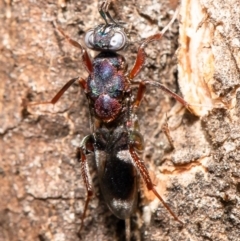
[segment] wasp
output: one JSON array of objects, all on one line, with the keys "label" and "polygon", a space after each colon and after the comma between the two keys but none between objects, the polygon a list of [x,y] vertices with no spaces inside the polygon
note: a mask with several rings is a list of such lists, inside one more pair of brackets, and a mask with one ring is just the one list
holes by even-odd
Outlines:
[{"label": "wasp", "polygon": [[[86,32],[84,40],[86,47],[71,38],[67,35],[58,26],[57,28],[63,36],[67,39],[69,43],[81,50],[82,61],[89,75],[86,80],[80,77],[69,80],[53,98],[51,101],[45,103],[55,104],[69,87],[74,83],[78,81],[85,94],[89,105],[91,134],[84,137],[78,149],[78,160],[80,163],[82,176],[87,192],[87,196],[82,216],[82,221],[78,234],[82,230],[87,209],[90,200],[93,196],[93,189],[88,167],[87,157],[88,153],[94,153],[100,187],[103,196],[108,207],[114,215],[120,219],[127,219],[132,215],[136,208],[138,199],[138,175],[140,174],[148,190],[154,193],[176,221],[182,223],[165,202],[154,186],[146,166],[140,155],[144,149],[144,144],[143,137],[140,132],[136,111],[140,104],[145,92],[147,85],[155,86],[170,95],[187,108],[190,106],[184,99],[160,83],[151,81],[135,81],[135,79],[143,67],[146,60],[145,48],[148,43],[160,40],[163,35],[176,18],[177,11],[171,21],[161,32],[149,37],[142,42],[138,49],[136,59],[132,68],[128,72],[126,61],[123,55],[119,54],[118,52],[128,47],[128,37],[125,28],[114,20],[111,16],[108,10],[109,1],[106,1],[100,6],[99,11],[100,15],[103,19],[104,23],[100,24]],[[100,52],[92,60],[86,48]],[[137,87],[136,95],[133,94],[133,87]]]}]

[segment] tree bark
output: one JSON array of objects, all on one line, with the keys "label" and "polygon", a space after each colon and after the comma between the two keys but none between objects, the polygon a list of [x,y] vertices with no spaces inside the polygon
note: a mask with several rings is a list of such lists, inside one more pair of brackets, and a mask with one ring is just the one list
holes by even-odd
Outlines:
[{"label": "tree bark", "polygon": [[[191,104],[190,109],[191,113],[159,89],[149,87],[138,113],[141,131],[145,140],[145,151],[143,157],[158,191],[171,208],[185,224],[184,228],[172,218],[156,197],[141,184],[139,206],[131,221],[131,240],[169,240],[173,241],[232,240],[239,240],[240,210],[239,206],[240,178],[239,128],[240,104],[239,84],[240,52],[240,1],[185,0],[181,2],[179,20],[179,37],[177,21],[166,33],[162,40],[150,44],[146,47],[147,63],[137,79],[161,82],[175,92],[182,94],[185,100]],[[70,88],[54,107],[50,105],[39,105],[25,108],[24,103],[50,100],[65,83],[72,78],[79,76],[86,78],[87,74],[82,65],[80,51],[69,44],[55,28],[56,23],[70,37],[81,42],[86,31],[103,21],[98,12],[98,0],[90,1],[65,0],[51,1],[6,1],[0,1],[0,47],[1,51],[0,64],[0,241],[16,240],[33,241],[77,241],[76,231],[79,227],[86,193],[80,173],[80,167],[75,158],[76,149],[80,144],[82,138],[90,133],[87,100],[77,84]],[[138,46],[143,39],[162,30],[170,20],[177,1],[142,0],[136,1],[114,0],[110,10],[115,19],[123,21],[128,31],[131,44],[123,54],[131,67],[135,60]],[[89,160],[94,184],[94,197],[90,202],[82,233],[82,240],[125,240],[124,222],[113,216],[106,206],[100,193],[92,156]],[[167,121],[175,149],[172,149],[163,127]],[[90,50],[92,56],[97,54]]]}]

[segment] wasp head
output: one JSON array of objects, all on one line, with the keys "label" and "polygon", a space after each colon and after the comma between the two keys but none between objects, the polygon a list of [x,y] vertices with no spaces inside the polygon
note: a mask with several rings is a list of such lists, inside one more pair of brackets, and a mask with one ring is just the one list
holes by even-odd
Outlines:
[{"label": "wasp head", "polygon": [[121,26],[115,24],[111,24],[105,25],[106,24],[101,24],[99,25],[93,29],[91,29],[86,33],[85,38],[85,43],[87,47],[94,50],[103,51],[111,51],[116,52],[123,49],[127,44],[127,38],[126,34],[124,30]]}]

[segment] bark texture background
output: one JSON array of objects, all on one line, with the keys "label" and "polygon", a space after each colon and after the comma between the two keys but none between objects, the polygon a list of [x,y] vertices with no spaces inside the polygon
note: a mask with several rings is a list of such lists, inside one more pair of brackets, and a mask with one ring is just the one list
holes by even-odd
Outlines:
[{"label": "bark texture background", "polygon": [[[180,88],[187,102],[204,104],[200,110],[194,105],[193,110],[199,117],[194,116],[159,89],[149,88],[139,111],[141,130],[145,139],[144,160],[147,164],[158,190],[173,210],[185,224],[184,228],[175,222],[154,196],[141,187],[139,207],[131,221],[132,240],[165,240],[178,241],[227,240],[238,241],[240,236],[240,132],[239,128],[240,104],[239,80],[240,56],[240,5],[238,0],[226,1],[184,0],[181,9],[180,45],[177,54],[178,42],[178,23],[174,24],[161,41],[150,44],[146,49],[148,60],[145,67],[139,76],[140,79],[159,81],[180,94]],[[50,100],[61,87],[71,78],[81,76],[85,78],[87,74],[81,63],[79,51],[67,43],[54,27],[54,21],[70,36],[77,41],[82,41],[85,31],[102,21],[97,11],[98,1],[73,0],[69,1],[23,1],[0,0],[0,188],[0,240],[53,241],[77,240],[76,231],[79,226],[86,193],[75,156],[75,150],[84,136],[89,134],[88,109],[85,96],[77,85],[72,87],[55,106],[39,106],[28,108],[22,106],[23,101],[37,101]],[[131,1],[114,1],[111,11],[115,19],[119,19],[125,22],[133,43],[124,54],[129,63],[129,69],[133,65],[140,40],[160,31],[170,21],[176,1],[147,0]],[[91,164],[93,178],[95,185],[95,197],[90,203],[82,235],[82,240],[124,240],[124,222],[116,218],[108,211],[98,190],[96,172]],[[167,118],[175,149],[172,150],[162,128]],[[179,76],[177,69],[177,56],[179,65]]]}]

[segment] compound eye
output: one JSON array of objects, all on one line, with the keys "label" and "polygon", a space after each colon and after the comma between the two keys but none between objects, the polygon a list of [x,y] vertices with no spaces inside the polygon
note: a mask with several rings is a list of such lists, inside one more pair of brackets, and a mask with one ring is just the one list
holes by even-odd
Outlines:
[{"label": "compound eye", "polygon": [[93,49],[94,47],[94,31],[95,30],[92,29],[88,30],[86,34],[84,39],[85,43],[88,48]]},{"label": "compound eye", "polygon": [[121,33],[123,32],[117,31],[116,31],[110,41],[109,50],[117,51],[121,49],[125,46],[126,42],[126,38],[125,34]]}]

